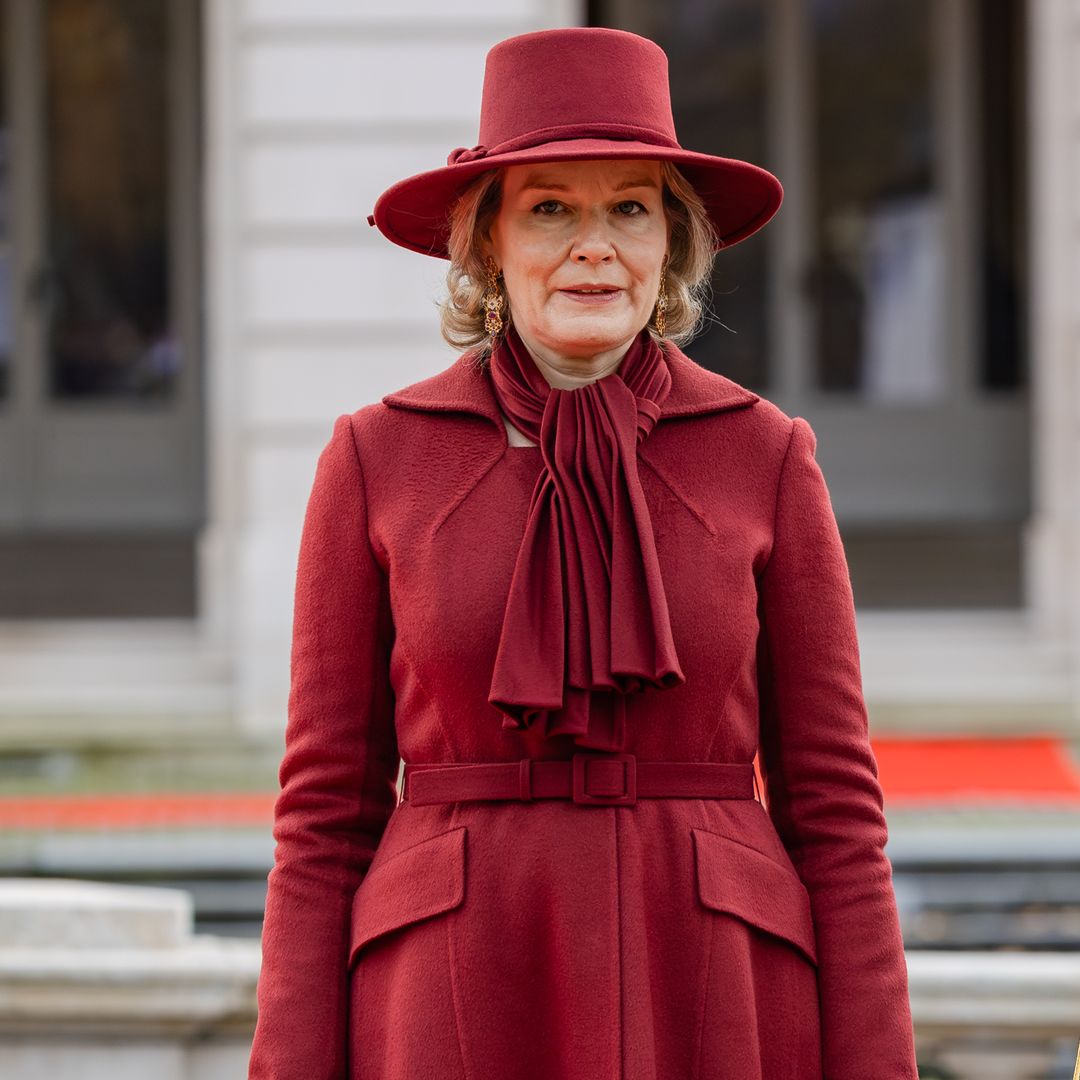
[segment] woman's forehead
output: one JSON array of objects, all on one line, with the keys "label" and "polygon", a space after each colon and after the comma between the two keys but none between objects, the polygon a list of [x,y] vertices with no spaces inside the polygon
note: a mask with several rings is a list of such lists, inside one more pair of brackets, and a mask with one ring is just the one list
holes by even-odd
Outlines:
[{"label": "woman's forehead", "polygon": [[613,189],[624,189],[633,186],[660,187],[661,166],[658,160],[616,159],[592,159],[581,161],[559,161],[546,163],[513,165],[506,168],[505,186],[519,192],[531,188],[554,190],[582,185],[609,187]]}]

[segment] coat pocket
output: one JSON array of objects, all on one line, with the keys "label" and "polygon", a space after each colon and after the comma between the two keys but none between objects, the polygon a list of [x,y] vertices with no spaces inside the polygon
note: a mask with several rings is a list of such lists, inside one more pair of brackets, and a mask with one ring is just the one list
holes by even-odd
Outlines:
[{"label": "coat pocket", "polygon": [[781,938],[797,948],[812,964],[817,965],[816,939],[808,890],[795,872],[762,852],[720,834],[699,828],[691,828],[694,838],[697,888],[701,902],[710,909],[734,915],[761,930]]},{"label": "coat pocket", "polygon": [[425,839],[372,864],[355,894],[352,902],[349,965],[353,966],[361,949],[374,940],[413,923],[456,908],[463,902],[465,893],[465,845],[467,826],[461,826]]}]

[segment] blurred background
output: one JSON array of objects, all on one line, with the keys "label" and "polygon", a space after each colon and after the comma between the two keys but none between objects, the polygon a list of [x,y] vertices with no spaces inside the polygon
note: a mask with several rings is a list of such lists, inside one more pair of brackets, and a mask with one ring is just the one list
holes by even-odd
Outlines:
[{"label": "blurred background", "polygon": [[567,24],[621,27],[655,39],[669,54],[676,127],[684,147],[757,161],[783,180],[786,202],[768,228],[717,259],[712,320],[687,353],[812,422],[852,571],[873,740],[885,796],[923,1078],[1069,1079],[1080,1039],[1080,71],[1080,0],[394,0],[0,0],[0,1076],[219,1079],[245,1075],[286,700],[295,561],[306,496],[334,417],[447,366],[455,357],[437,333],[445,265],[390,246],[365,220],[378,194],[397,178],[443,165],[451,147],[474,144],[486,49],[511,34]]}]

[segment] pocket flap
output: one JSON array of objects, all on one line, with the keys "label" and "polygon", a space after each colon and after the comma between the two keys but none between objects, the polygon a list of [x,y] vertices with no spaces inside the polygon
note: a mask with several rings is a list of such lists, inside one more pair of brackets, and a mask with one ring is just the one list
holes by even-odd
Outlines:
[{"label": "pocket flap", "polygon": [[465,887],[465,826],[461,826],[423,840],[371,866],[354,896],[352,905],[349,965],[353,964],[360,949],[375,938],[414,922],[454,908],[463,903]]},{"label": "pocket flap", "polygon": [[699,894],[702,903],[711,909],[732,914],[759,928],[784,939],[799,948],[812,963],[817,964],[816,939],[808,890],[796,873],[762,852],[717,833],[698,828],[692,828],[696,850],[696,869]]}]

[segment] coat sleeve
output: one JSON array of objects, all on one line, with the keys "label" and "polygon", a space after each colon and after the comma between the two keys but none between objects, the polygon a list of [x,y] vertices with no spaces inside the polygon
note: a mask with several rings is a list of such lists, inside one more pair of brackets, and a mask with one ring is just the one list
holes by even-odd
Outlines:
[{"label": "coat sleeve", "polygon": [[337,417],[330,440],[320,454],[302,528],[295,586],[287,725],[274,818],[275,857],[269,876],[262,936],[262,962],[257,988],[258,1017],[249,1060],[248,1080],[346,1080],[348,1073],[348,956],[351,901],[369,865],[396,804],[399,761],[388,660],[391,631],[387,581],[370,545],[363,474],[349,414]]},{"label": "coat sleeve", "polygon": [[870,744],[849,569],[825,480],[815,457],[816,437],[806,419],[795,417],[779,479],[772,550],[759,579],[759,683],[761,710],[761,764],[770,816],[810,895],[818,948],[823,1076],[830,1080],[917,1080],[906,962],[889,859],[884,851],[888,833],[876,760]]}]

